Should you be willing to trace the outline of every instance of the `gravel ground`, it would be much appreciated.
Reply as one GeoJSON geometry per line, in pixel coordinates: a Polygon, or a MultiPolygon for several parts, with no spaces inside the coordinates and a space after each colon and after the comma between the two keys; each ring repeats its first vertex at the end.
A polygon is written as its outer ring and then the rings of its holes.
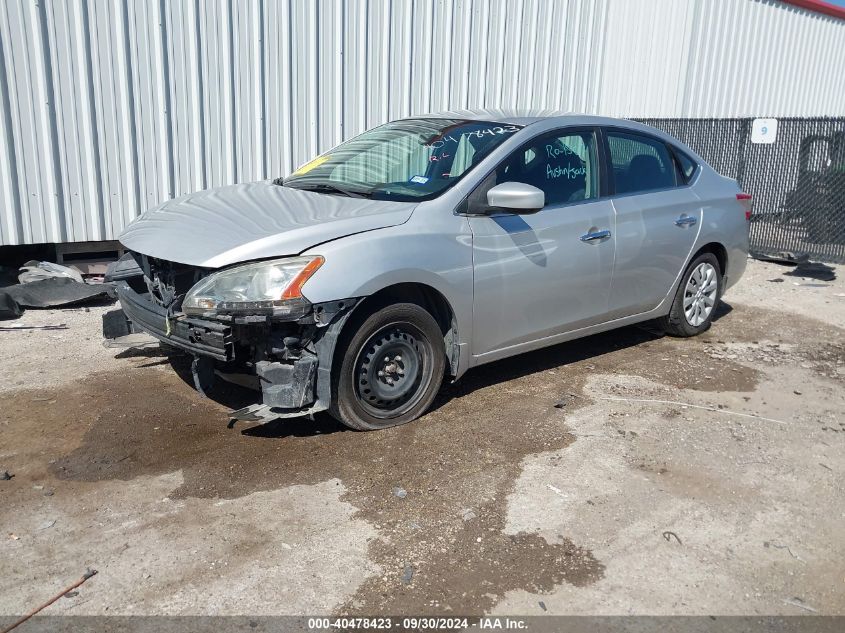
{"type": "Polygon", "coordinates": [[[203,399],[186,384],[184,363],[153,349],[107,349],[101,344],[100,317],[107,308],[32,311],[0,328],[66,325],[67,329],[0,329],[0,471],[14,476],[0,485],[0,616],[23,613],[78,577],[89,566],[100,571],[71,598],[63,598],[44,613],[75,614],[499,613],[504,614],[844,614],[845,502],[845,281],[802,277],[794,269],[752,261],[743,280],[729,292],[714,328],[693,340],[670,339],[645,328],[631,327],[485,366],[444,388],[434,410],[413,425],[372,433],[349,433],[327,417],[228,430],[226,413],[244,394],[226,391],[217,401],[203,399]]]}

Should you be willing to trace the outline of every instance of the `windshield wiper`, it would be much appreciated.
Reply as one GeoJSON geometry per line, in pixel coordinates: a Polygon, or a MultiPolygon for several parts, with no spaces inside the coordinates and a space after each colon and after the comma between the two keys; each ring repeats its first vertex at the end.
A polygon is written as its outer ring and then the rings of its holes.
{"type": "Polygon", "coordinates": [[[306,183],[302,185],[296,184],[290,184],[284,185],[292,188],[323,193],[330,193],[332,192],[354,198],[367,198],[371,197],[371,193],[367,192],[348,189],[333,184],[325,183],[306,183]]]}

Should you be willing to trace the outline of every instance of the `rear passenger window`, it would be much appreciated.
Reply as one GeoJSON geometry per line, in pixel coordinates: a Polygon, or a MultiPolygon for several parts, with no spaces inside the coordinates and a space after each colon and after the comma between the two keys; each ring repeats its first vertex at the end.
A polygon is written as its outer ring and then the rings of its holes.
{"type": "Polygon", "coordinates": [[[679,169],[682,175],[684,182],[689,182],[693,175],[697,166],[690,158],[681,152],[676,150],[675,155],[678,163],[679,169]]]}
{"type": "Polygon", "coordinates": [[[621,194],[675,187],[676,183],[675,166],[671,155],[665,144],[658,140],[644,136],[610,131],[607,136],[615,184],[615,193],[621,194]]]}

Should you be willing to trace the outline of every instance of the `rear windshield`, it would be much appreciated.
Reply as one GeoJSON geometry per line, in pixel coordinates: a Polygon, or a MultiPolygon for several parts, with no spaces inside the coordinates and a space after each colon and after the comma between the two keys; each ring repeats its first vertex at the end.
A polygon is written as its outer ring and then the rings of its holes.
{"type": "Polygon", "coordinates": [[[419,201],[436,197],[457,182],[496,147],[520,130],[521,126],[490,121],[471,121],[463,119],[417,118],[392,122],[372,129],[348,141],[302,166],[281,182],[284,186],[338,195],[400,201],[419,201]]]}

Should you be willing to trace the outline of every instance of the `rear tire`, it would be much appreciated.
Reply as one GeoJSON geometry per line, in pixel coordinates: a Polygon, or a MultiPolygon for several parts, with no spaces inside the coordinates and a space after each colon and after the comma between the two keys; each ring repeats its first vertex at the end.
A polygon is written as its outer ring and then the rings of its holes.
{"type": "Polygon", "coordinates": [[[332,380],[332,401],[328,412],[345,425],[355,430],[375,430],[407,423],[416,419],[426,411],[436,396],[445,373],[446,361],[442,332],[434,318],[421,306],[411,303],[395,303],[379,308],[369,315],[347,323],[347,335],[342,338],[332,380]]]}
{"type": "Polygon", "coordinates": [[[669,314],[658,320],[661,327],[669,335],[679,337],[689,337],[697,335],[709,329],[722,296],[723,288],[723,272],[716,256],[708,251],[698,256],[689,264],[682,277],[669,314]]]}

